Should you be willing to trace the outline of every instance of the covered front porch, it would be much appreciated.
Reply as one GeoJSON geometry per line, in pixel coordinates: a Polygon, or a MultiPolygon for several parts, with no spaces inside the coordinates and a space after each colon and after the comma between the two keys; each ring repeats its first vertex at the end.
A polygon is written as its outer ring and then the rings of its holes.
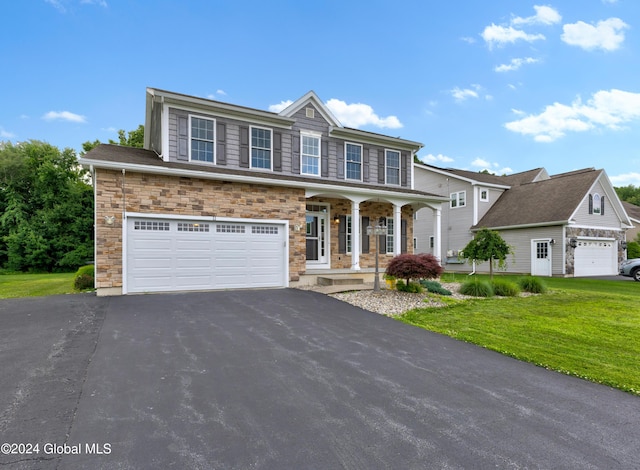
{"type": "Polygon", "coordinates": [[[419,208],[430,207],[434,212],[434,230],[440,234],[441,197],[415,191],[394,191],[372,190],[359,193],[337,190],[306,190],[306,218],[305,222],[306,258],[305,271],[295,285],[317,285],[319,278],[349,279],[355,282],[373,282],[376,262],[376,248],[378,254],[379,272],[383,273],[388,262],[396,255],[414,252],[414,215],[419,208]],[[382,226],[384,235],[377,236],[368,234],[367,227],[382,226]]]}

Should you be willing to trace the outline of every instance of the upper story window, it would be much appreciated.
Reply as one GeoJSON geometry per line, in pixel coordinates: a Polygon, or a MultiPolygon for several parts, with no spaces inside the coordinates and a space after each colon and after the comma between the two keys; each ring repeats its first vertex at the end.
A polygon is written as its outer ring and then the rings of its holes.
{"type": "Polygon", "coordinates": [[[255,168],[272,169],[272,132],[270,129],[255,127],[251,127],[251,168],[255,168]]]}
{"type": "Polygon", "coordinates": [[[391,150],[385,150],[385,162],[386,180],[386,184],[399,185],[400,183],[400,152],[391,150]]]}
{"type": "Polygon", "coordinates": [[[480,189],[480,201],[483,202],[488,202],[489,200],[489,193],[487,189],[480,189]]]}
{"type": "Polygon", "coordinates": [[[215,134],[214,136],[215,120],[194,116],[190,116],[190,130],[191,134],[190,138],[191,142],[190,148],[192,161],[214,162],[215,134]]]}
{"type": "Polygon", "coordinates": [[[450,206],[451,208],[462,207],[466,206],[466,191],[461,191],[459,192],[451,193],[450,198],[450,206]]]}
{"type": "Polygon", "coordinates": [[[345,145],[346,179],[358,180],[362,181],[362,152],[363,148],[362,145],[347,143],[345,145]]]}
{"type": "Polygon", "coordinates": [[[301,173],[307,175],[320,176],[320,136],[309,133],[305,133],[301,135],[301,173]]]}
{"type": "Polygon", "coordinates": [[[597,193],[589,194],[589,214],[604,215],[605,205],[605,197],[601,196],[597,193]]]}

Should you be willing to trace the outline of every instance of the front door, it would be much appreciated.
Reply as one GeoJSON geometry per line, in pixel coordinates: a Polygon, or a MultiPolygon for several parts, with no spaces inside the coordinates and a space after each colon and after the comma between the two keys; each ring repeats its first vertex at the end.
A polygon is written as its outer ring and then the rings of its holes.
{"type": "Polygon", "coordinates": [[[532,240],[532,259],[531,274],[535,276],[552,276],[551,253],[551,245],[549,240],[532,240]]]}
{"type": "Polygon", "coordinates": [[[328,260],[328,254],[327,239],[328,235],[327,231],[328,211],[315,206],[311,209],[321,209],[317,210],[307,211],[306,218],[306,260],[308,265],[326,265],[328,260]]]}

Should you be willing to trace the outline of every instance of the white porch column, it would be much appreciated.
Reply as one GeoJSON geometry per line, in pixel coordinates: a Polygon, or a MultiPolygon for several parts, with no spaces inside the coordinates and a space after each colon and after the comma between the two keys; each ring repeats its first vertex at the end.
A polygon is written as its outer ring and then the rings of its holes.
{"type": "MultiPolygon", "coordinates": [[[[393,219],[394,229],[393,237],[394,243],[394,256],[401,254],[402,229],[401,224],[401,211],[402,207],[400,204],[394,203],[394,215],[393,219]]],[[[407,244],[410,242],[407,240],[407,244]]]]}
{"type": "Polygon", "coordinates": [[[433,229],[434,237],[434,256],[442,263],[442,245],[441,222],[441,217],[442,213],[441,209],[434,209],[434,225],[433,229]]]}
{"type": "Polygon", "coordinates": [[[361,232],[359,201],[352,201],[351,232],[351,242],[352,264],[352,269],[358,271],[360,270],[360,265],[359,258],[360,260],[361,232]]]}

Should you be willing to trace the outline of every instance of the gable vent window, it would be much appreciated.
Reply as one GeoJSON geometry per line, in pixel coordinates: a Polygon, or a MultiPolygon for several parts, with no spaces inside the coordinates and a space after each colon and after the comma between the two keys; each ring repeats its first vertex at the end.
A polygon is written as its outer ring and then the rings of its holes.
{"type": "Polygon", "coordinates": [[[604,215],[605,209],[605,197],[601,196],[597,193],[589,195],[588,213],[596,215],[604,215]]]}
{"type": "Polygon", "coordinates": [[[315,118],[315,109],[311,108],[306,108],[306,117],[311,119],[315,118]]]}

